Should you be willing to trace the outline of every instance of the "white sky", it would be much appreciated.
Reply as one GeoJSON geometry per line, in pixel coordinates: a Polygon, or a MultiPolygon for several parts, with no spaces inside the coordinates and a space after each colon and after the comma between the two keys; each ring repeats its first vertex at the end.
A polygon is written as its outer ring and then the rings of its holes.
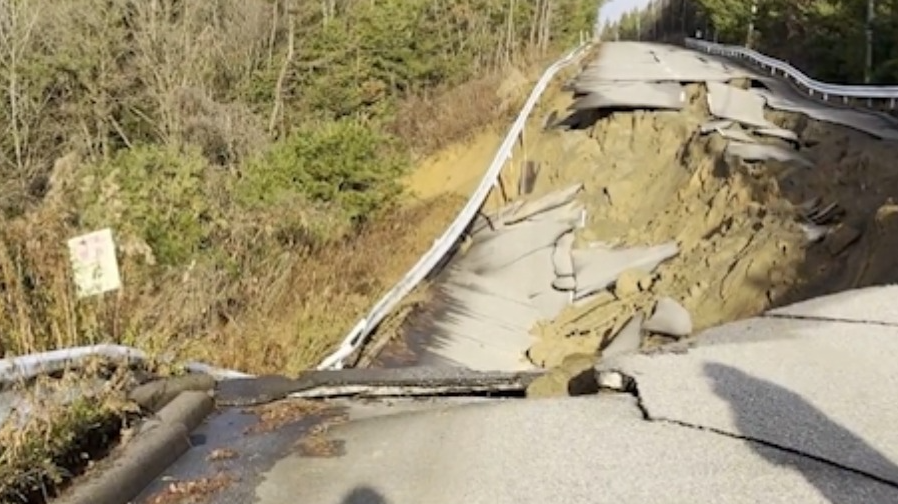
{"type": "Polygon", "coordinates": [[[640,9],[648,6],[651,0],[609,0],[600,8],[598,26],[603,26],[607,23],[612,23],[618,20],[624,14],[634,9],[640,9]]]}

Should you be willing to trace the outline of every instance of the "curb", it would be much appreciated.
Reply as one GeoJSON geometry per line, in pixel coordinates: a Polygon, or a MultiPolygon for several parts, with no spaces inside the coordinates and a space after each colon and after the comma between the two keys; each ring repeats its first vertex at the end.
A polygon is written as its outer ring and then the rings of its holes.
{"type": "Polygon", "coordinates": [[[182,455],[191,448],[189,433],[199,425],[214,409],[214,402],[209,392],[197,391],[186,391],[181,393],[159,411],[156,418],[145,423],[134,441],[125,445],[119,456],[109,459],[110,465],[96,475],[74,485],[70,492],[56,500],[56,504],[125,504],[131,501],[182,455]]]}

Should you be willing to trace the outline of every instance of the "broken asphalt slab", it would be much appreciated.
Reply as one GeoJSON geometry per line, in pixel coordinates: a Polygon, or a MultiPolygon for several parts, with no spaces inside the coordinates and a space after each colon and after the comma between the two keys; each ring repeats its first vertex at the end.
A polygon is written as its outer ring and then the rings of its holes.
{"type": "Polygon", "coordinates": [[[802,318],[849,322],[868,323],[898,326],[898,309],[894,300],[898,297],[898,286],[890,285],[848,291],[820,297],[769,311],[767,315],[782,317],[802,318]]]}
{"type": "Polygon", "coordinates": [[[267,403],[288,397],[323,398],[346,396],[431,396],[461,394],[469,395],[522,393],[533,380],[541,375],[542,371],[530,372],[484,372],[458,367],[406,367],[389,369],[354,369],[309,371],[294,379],[278,376],[228,380],[217,383],[215,394],[216,403],[220,406],[247,406],[267,403]]]}
{"type": "Polygon", "coordinates": [[[898,497],[898,489],[831,465],[769,447],[692,428],[644,420],[634,398],[626,395],[606,395],[578,398],[492,402],[391,415],[337,425],[327,431],[327,439],[344,447],[341,456],[309,457],[294,453],[277,460],[261,477],[251,496],[260,504],[292,503],[298,497],[307,502],[340,503],[363,490],[372,500],[366,502],[398,504],[427,503],[542,504],[548,502],[575,504],[668,502],[673,503],[718,502],[736,503],[851,503],[894,502],[898,497]]]}
{"type": "MultiPolygon", "coordinates": [[[[757,318],[729,324],[703,332],[690,346],[679,346],[680,351],[624,356],[604,362],[599,368],[619,372],[635,381],[642,408],[651,419],[713,431],[721,434],[755,441],[826,462],[898,486],[898,409],[894,400],[898,387],[898,328],[880,324],[779,318],[757,318]]],[[[870,294],[862,291],[852,293],[862,299],[870,294]]],[[[840,303],[828,305],[835,311],[840,303]]],[[[851,314],[843,308],[845,318],[851,314]]]]}

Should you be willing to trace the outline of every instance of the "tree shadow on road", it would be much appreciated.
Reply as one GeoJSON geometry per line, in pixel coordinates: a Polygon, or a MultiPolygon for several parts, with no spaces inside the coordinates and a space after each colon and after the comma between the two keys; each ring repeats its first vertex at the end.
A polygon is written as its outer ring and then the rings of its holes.
{"type": "Polygon", "coordinates": [[[387,500],[376,490],[367,486],[359,486],[356,487],[344,497],[340,504],[389,504],[387,500]]]}
{"type": "Polygon", "coordinates": [[[789,467],[797,471],[829,501],[835,504],[862,504],[876,502],[898,502],[898,466],[864,440],[827,417],[824,413],[797,394],[769,381],[757,378],[732,367],[714,363],[706,363],[703,371],[712,382],[715,394],[729,404],[736,422],[738,434],[747,439],[755,452],[773,464],[789,467]]]}

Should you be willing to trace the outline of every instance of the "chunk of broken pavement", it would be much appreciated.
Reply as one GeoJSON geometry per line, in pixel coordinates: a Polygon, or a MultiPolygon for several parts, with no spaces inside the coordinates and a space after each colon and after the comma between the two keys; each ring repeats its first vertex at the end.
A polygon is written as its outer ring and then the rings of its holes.
{"type": "Polygon", "coordinates": [[[642,328],[644,320],[644,314],[640,312],[633,316],[624,326],[619,333],[615,335],[611,341],[602,352],[603,357],[607,358],[622,354],[633,353],[639,350],[642,340],[642,328]]]}
{"type": "Polygon", "coordinates": [[[595,366],[598,357],[593,354],[576,354],[566,357],[558,367],[552,369],[545,374],[537,378],[527,387],[526,394],[528,398],[539,398],[573,396],[594,394],[598,392],[599,388],[595,366]]]}
{"type": "Polygon", "coordinates": [[[692,333],[693,327],[691,316],[686,308],[676,301],[668,297],[662,297],[657,301],[654,312],[650,318],[644,323],[643,328],[648,331],[675,337],[685,337],[692,333]]]}

